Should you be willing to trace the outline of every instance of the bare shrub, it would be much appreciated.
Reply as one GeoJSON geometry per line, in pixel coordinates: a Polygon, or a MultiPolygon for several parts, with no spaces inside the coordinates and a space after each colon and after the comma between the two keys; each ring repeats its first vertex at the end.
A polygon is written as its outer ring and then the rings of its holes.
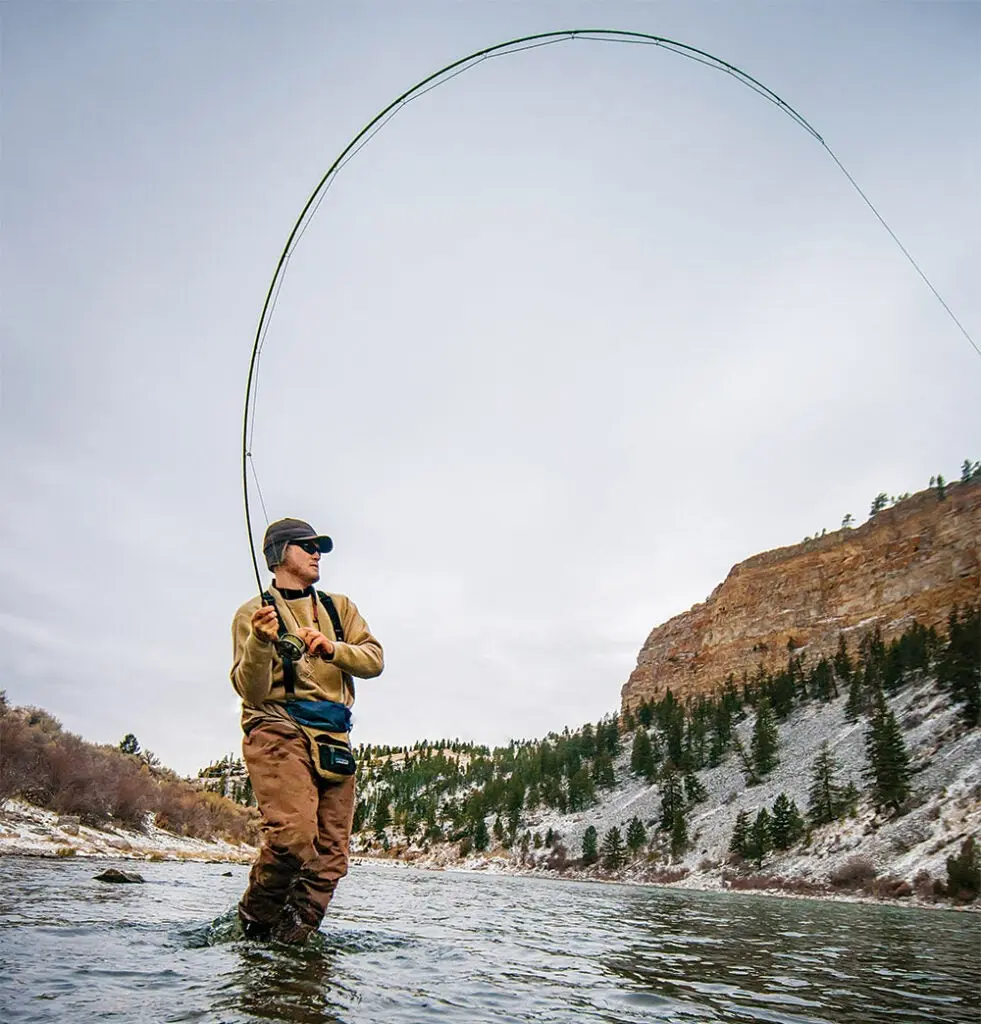
{"type": "Polygon", "coordinates": [[[908,881],[890,876],[874,879],[867,887],[870,894],[878,898],[891,899],[900,899],[912,897],[914,891],[913,887],[908,881]]]}
{"type": "Polygon", "coordinates": [[[0,718],[0,799],[17,797],[96,827],[113,822],[140,828],[148,814],[156,812],[159,825],[176,833],[204,839],[226,837],[234,841],[255,842],[258,836],[258,813],[212,793],[199,792],[167,771],[154,773],[137,759],[124,754],[114,748],[95,746],[64,730],[57,720],[39,708],[8,709],[0,718]]]}
{"type": "Polygon", "coordinates": [[[915,892],[918,898],[932,902],[935,896],[933,888],[933,880],[930,874],[924,869],[922,869],[913,876],[912,884],[915,892]]]}
{"type": "Polygon", "coordinates": [[[665,868],[651,872],[648,876],[649,880],[656,884],[668,884],[682,880],[689,875],[690,871],[687,867],[679,867],[677,868],[665,868]]]}
{"type": "Polygon", "coordinates": [[[852,889],[867,887],[875,879],[877,872],[871,861],[865,857],[857,856],[851,858],[834,870],[829,877],[830,884],[835,888],[852,889]]]}
{"type": "Polygon", "coordinates": [[[564,845],[558,841],[554,841],[551,852],[544,862],[546,869],[562,873],[569,867],[569,863],[568,853],[564,845]]]}
{"type": "Polygon", "coordinates": [[[826,886],[804,878],[790,878],[759,874],[742,876],[725,873],[722,880],[733,890],[773,890],[789,892],[804,895],[820,895],[826,892],[826,886]]]}

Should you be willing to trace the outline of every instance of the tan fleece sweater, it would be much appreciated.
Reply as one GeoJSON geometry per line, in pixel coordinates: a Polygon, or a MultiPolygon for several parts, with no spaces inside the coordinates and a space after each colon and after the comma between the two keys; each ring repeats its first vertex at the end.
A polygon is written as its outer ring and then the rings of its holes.
{"type": "MultiPolygon", "coordinates": [[[[334,642],[334,656],[329,660],[304,655],[296,664],[295,696],[303,700],[331,700],[351,705],[354,701],[353,684],[344,685],[344,673],[361,678],[378,677],[384,666],[382,648],[353,602],[344,595],[330,594],[339,615],[345,639],[337,643],[329,615],[318,598],[315,603],[309,593],[287,600],[274,586],[270,588],[284,625],[290,633],[303,626],[317,629],[334,642]]],[[[263,643],[251,630],[251,616],[261,603],[257,595],[241,606],[235,614],[232,626],[233,648],[232,684],[242,700],[242,727],[246,732],[263,719],[290,720],[282,706],[285,699],[282,664],[272,643],[263,643]]]]}

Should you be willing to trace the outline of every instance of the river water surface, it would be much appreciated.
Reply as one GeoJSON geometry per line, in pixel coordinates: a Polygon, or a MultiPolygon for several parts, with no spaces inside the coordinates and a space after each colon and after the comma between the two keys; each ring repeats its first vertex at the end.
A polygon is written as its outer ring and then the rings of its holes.
{"type": "Polygon", "coordinates": [[[977,1022],[981,1019],[981,917],[975,914],[510,877],[427,872],[384,866],[355,866],[340,888],[326,923],[312,945],[299,950],[242,941],[234,936],[230,913],[245,884],[246,868],[186,863],[118,864],[144,874],[146,885],[110,885],[92,880],[107,862],[0,858],[0,1019],[6,1022],[254,1022],[418,1024],[422,1022],[749,1022],[863,1024],[888,1021],[977,1022]]]}

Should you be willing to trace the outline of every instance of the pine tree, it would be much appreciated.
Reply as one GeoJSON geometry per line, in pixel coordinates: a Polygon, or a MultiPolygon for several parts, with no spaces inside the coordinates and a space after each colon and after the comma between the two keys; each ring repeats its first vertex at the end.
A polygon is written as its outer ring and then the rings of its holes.
{"type": "Polygon", "coordinates": [[[682,781],[672,764],[666,767],[662,780],[662,795],[661,810],[658,827],[663,831],[670,832],[674,824],[675,819],[679,814],[683,815],[685,802],[682,787],[682,781]]]}
{"type": "Polygon", "coordinates": [[[941,685],[950,692],[955,702],[961,704],[961,713],[964,720],[969,726],[981,725],[981,612],[977,609],[965,611],[961,616],[956,606],[950,614],[948,622],[948,640],[937,661],[937,678],[941,685]]]}
{"type": "Polygon", "coordinates": [[[748,833],[746,849],[746,858],[754,862],[759,869],[763,860],[773,847],[771,831],[771,819],[768,810],[763,806],[759,811],[748,833]]]}
{"type": "MultiPolygon", "coordinates": [[[[850,683],[852,675],[852,665],[844,635],[839,633],[839,638],[837,650],[833,660],[835,673],[840,681],[847,685],[850,683]]],[[[837,697],[837,689],[835,694],[837,697]]]]}
{"type": "Polygon", "coordinates": [[[601,851],[604,859],[604,864],[608,869],[615,870],[625,864],[626,856],[622,835],[618,827],[612,827],[604,837],[601,851]]]}
{"type": "Polygon", "coordinates": [[[853,722],[864,712],[867,702],[866,692],[863,677],[860,672],[854,671],[849,683],[847,700],[844,709],[846,720],[853,722]]]}
{"type": "Polygon", "coordinates": [[[482,852],[488,848],[490,839],[485,820],[482,818],[477,821],[473,836],[473,847],[478,851],[482,852]]]}
{"type": "Polygon", "coordinates": [[[683,763],[684,715],[684,709],[674,696],[670,689],[656,706],[655,713],[662,732],[665,738],[667,759],[677,766],[683,763]]]}
{"type": "Polygon", "coordinates": [[[615,779],[613,765],[611,756],[605,752],[597,754],[594,760],[592,776],[593,780],[599,788],[610,789],[615,788],[615,779]]]}
{"type": "Polygon", "coordinates": [[[815,666],[811,673],[810,680],[810,691],[814,697],[822,701],[827,702],[838,696],[831,664],[827,658],[822,657],[815,666]]]}
{"type": "Polygon", "coordinates": [[[141,750],[140,744],[134,734],[129,733],[119,742],[118,749],[125,754],[138,755],[141,750]]]}
{"type": "Polygon", "coordinates": [[[688,807],[691,807],[705,800],[707,796],[705,788],[699,779],[693,772],[688,772],[684,778],[684,785],[688,807]]]}
{"type": "Polygon", "coordinates": [[[947,891],[952,898],[964,902],[973,901],[981,892],[981,862],[979,858],[977,846],[973,837],[968,837],[964,842],[958,855],[947,858],[946,863],[948,876],[947,891]]]}
{"type": "Polygon", "coordinates": [[[688,848],[688,844],[687,821],[683,810],[679,810],[675,815],[672,824],[670,836],[670,848],[671,854],[674,859],[680,858],[688,848]]]}
{"type": "Polygon", "coordinates": [[[809,793],[808,816],[812,824],[819,826],[838,819],[840,811],[842,790],[836,779],[839,766],[830,749],[828,742],[824,741],[811,767],[811,782],[809,793]]]}
{"type": "Polygon", "coordinates": [[[592,805],[596,799],[593,783],[584,767],[580,767],[576,773],[569,779],[567,788],[569,809],[573,811],[581,811],[592,805]]]}
{"type": "Polygon", "coordinates": [[[387,796],[383,795],[379,797],[372,820],[372,827],[374,832],[378,835],[383,834],[385,829],[391,824],[391,815],[390,811],[389,800],[387,796]]]}
{"type": "Polygon", "coordinates": [[[759,701],[757,707],[757,716],[753,731],[751,743],[751,756],[753,766],[758,776],[765,777],[777,764],[778,731],[768,700],[764,695],[759,701]]]}
{"type": "Polygon", "coordinates": [[[646,829],[639,817],[634,816],[629,823],[626,837],[627,845],[632,854],[636,854],[643,846],[646,841],[646,829]]]}
{"type": "Polygon", "coordinates": [[[772,811],[771,832],[774,848],[782,850],[787,849],[794,845],[803,835],[804,823],[796,804],[793,800],[789,799],[785,793],[780,793],[774,802],[772,811]]]}
{"type": "Polygon", "coordinates": [[[598,838],[597,829],[591,825],[586,828],[583,836],[582,845],[582,859],[584,864],[590,864],[595,863],[598,858],[598,849],[597,851],[598,838]]]}
{"type": "Polygon", "coordinates": [[[727,680],[725,689],[713,708],[712,719],[712,728],[709,755],[709,764],[714,767],[720,763],[729,746],[732,734],[733,719],[738,705],[738,699],[735,695],[735,688],[733,678],[730,674],[727,680]]]}
{"type": "Polygon", "coordinates": [[[909,794],[911,772],[908,752],[899,726],[894,714],[888,707],[881,689],[875,692],[873,711],[865,737],[866,752],[868,763],[867,774],[871,780],[872,799],[877,811],[889,808],[897,810],[909,794]]]}
{"type": "Polygon", "coordinates": [[[750,828],[749,812],[745,810],[740,810],[737,815],[732,835],[728,849],[730,854],[740,858],[745,858],[747,854],[750,828]]]}
{"type": "Polygon", "coordinates": [[[648,782],[652,782],[656,774],[656,769],[650,737],[645,728],[640,728],[636,731],[631,751],[630,770],[634,774],[645,778],[648,782]]]}

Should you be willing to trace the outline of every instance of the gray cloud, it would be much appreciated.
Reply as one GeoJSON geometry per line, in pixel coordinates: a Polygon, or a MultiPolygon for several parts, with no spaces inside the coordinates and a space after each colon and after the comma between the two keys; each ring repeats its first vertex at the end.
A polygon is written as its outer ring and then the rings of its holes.
{"type": "MultiPolygon", "coordinates": [[[[449,734],[493,743],[577,724],[611,710],[649,628],[706,596],[736,560],[864,514],[876,492],[913,490],[981,452],[976,406],[979,360],[814,139],[732,80],[657,50],[577,43],[490,62],[409,106],[343,171],[295,253],[263,355],[254,451],[269,515],[300,514],[336,537],[324,584],[352,595],[387,648],[386,674],[359,687],[357,740],[398,743],[449,734]]],[[[230,617],[253,587],[242,518],[237,446],[248,353],[273,264],[307,193],[354,131],[405,87],[454,57],[504,38],[569,25],[568,5],[11,5],[4,7],[4,314],[0,633],[11,700],[43,705],[89,739],[113,743],[130,730],[174,768],[188,772],[238,745],[235,699],[227,680],[230,617]]],[[[821,130],[966,323],[978,335],[979,143],[976,104],[981,13],[976,5],[649,5],[577,4],[575,21],[652,31],[716,52],[772,86],[821,130]]]]}

